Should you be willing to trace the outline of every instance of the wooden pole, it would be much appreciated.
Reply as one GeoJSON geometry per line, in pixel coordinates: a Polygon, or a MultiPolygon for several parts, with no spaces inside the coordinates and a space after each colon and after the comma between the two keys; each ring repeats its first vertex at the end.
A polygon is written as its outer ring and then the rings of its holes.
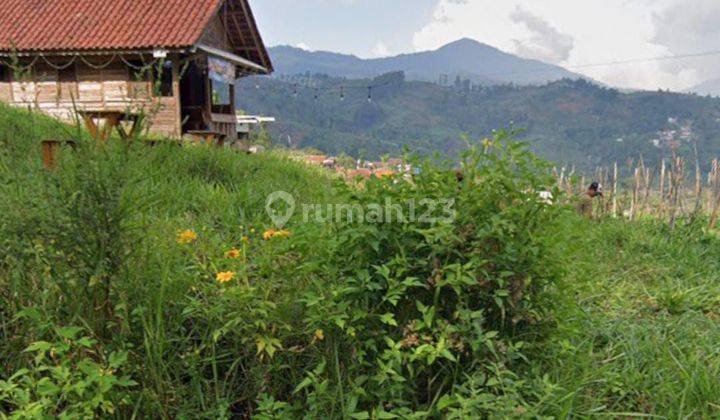
{"type": "Polygon", "coordinates": [[[56,165],[56,156],[60,143],[58,140],[45,140],[41,142],[42,158],[43,164],[46,169],[54,169],[56,165]]]}

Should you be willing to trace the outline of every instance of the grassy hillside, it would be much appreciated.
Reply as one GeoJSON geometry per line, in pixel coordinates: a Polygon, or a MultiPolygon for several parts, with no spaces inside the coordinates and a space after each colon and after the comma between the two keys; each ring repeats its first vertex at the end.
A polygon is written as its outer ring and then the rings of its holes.
{"type": "MultiPolygon", "coordinates": [[[[435,151],[456,155],[465,147],[459,135],[466,132],[471,138],[490,136],[493,130],[513,122],[515,126],[527,130],[520,136],[540,155],[553,161],[590,169],[617,161],[622,164],[629,158],[637,160],[641,154],[646,160],[655,161],[670,151],[653,146],[652,140],[657,139],[659,130],[673,128],[667,123],[670,117],[691,125],[705,164],[720,153],[720,99],[665,92],[646,92],[624,93],[585,82],[565,80],[541,86],[520,87],[500,86],[466,90],[426,83],[405,81],[401,74],[389,74],[372,81],[352,81],[316,76],[310,81],[318,87],[302,87],[309,83],[307,77],[281,81],[274,79],[249,80],[243,83],[237,101],[241,108],[278,117],[279,123],[272,128],[279,142],[286,144],[288,136],[301,147],[315,147],[334,154],[345,153],[373,158],[386,154],[399,155],[405,146],[414,152],[429,154],[435,151]],[[372,102],[367,102],[369,84],[377,85],[372,92],[372,102]],[[340,100],[341,85],[345,93],[345,101],[340,100]]],[[[692,148],[686,141],[680,151],[687,154],[692,148]]]]}
{"type": "Polygon", "coordinates": [[[204,147],[122,145],[114,141],[100,148],[81,139],[78,151],[64,151],[55,171],[42,169],[36,142],[47,136],[67,138],[76,132],[42,117],[0,107],[0,350],[0,417],[209,418],[447,418],[569,416],[620,416],[717,417],[720,393],[719,314],[720,243],[714,235],[692,225],[680,225],[674,233],[654,222],[584,221],[562,206],[547,205],[529,193],[553,182],[542,175],[543,163],[498,132],[494,143],[476,147],[464,155],[465,180],[429,162],[412,183],[391,179],[371,179],[358,189],[287,158],[281,151],[253,157],[204,147]],[[422,219],[399,223],[366,223],[346,219],[304,220],[299,210],[278,235],[266,212],[265,197],[278,190],[287,191],[301,204],[345,203],[370,208],[375,203],[419,203],[418,214],[442,215],[419,200],[455,198],[455,217],[435,223],[422,219]]]}

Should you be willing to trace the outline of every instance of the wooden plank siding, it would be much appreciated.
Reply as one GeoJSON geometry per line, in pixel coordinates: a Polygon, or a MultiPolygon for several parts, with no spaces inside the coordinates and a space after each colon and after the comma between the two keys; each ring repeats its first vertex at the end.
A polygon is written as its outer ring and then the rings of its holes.
{"type": "MultiPolygon", "coordinates": [[[[67,122],[74,122],[73,107],[80,109],[125,109],[129,107],[135,111],[143,110],[151,116],[152,123],[150,131],[155,134],[177,138],[180,138],[180,98],[177,60],[173,60],[172,79],[172,96],[156,97],[150,94],[153,90],[151,77],[138,79],[137,72],[117,59],[111,64],[103,69],[96,69],[79,62],[64,70],[58,70],[46,65],[42,66],[38,64],[33,68],[33,75],[18,81],[11,73],[4,79],[0,79],[0,100],[15,106],[26,108],[31,106],[67,122]]],[[[99,59],[97,65],[101,64],[104,59],[99,59]]]]}

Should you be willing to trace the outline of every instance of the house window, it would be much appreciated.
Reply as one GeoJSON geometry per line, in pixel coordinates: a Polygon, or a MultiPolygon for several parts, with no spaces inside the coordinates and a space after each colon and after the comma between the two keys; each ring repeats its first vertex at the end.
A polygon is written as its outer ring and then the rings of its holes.
{"type": "Polygon", "coordinates": [[[144,67],[146,64],[139,60],[128,60],[128,91],[130,99],[147,99],[150,92],[150,70],[144,67]]]}
{"type": "Polygon", "coordinates": [[[233,85],[228,83],[215,80],[211,80],[212,90],[212,111],[215,113],[232,113],[232,104],[234,93],[233,85]]]}
{"type": "Polygon", "coordinates": [[[165,61],[160,64],[153,67],[153,80],[154,84],[153,89],[154,96],[167,97],[172,97],[173,96],[173,65],[171,61],[165,61]]]}

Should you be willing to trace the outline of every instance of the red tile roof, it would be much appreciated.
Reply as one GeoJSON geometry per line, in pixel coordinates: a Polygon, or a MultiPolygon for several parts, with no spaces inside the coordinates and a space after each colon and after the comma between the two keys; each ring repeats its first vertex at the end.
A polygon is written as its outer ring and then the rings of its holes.
{"type": "Polygon", "coordinates": [[[222,0],[0,0],[0,50],[39,51],[131,50],[157,48],[179,48],[192,46],[197,42],[222,3],[222,0]]]}

